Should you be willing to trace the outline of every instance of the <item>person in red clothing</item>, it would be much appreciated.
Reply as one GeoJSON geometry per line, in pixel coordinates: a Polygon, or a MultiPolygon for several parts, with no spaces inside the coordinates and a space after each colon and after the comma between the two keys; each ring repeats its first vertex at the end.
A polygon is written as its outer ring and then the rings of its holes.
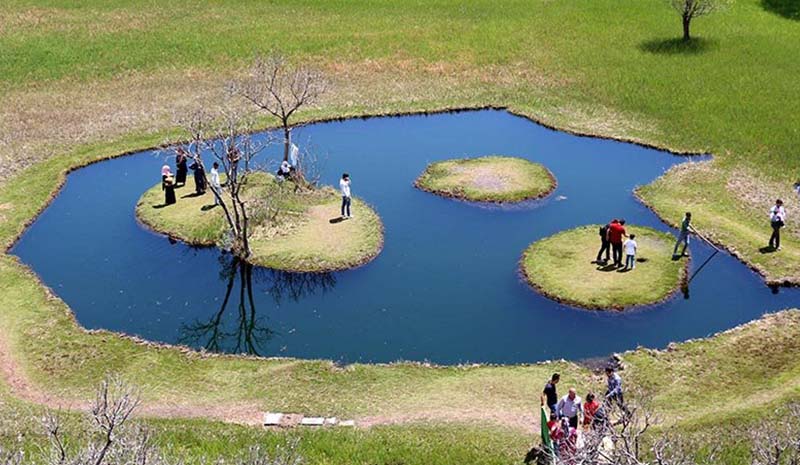
{"type": "Polygon", "coordinates": [[[612,221],[608,228],[608,241],[611,243],[614,266],[618,267],[622,266],[622,260],[623,238],[628,237],[624,227],[625,223],[625,219],[621,219],[616,222],[612,221]]]}
{"type": "Polygon", "coordinates": [[[586,400],[583,406],[584,415],[584,419],[583,423],[585,427],[589,427],[591,425],[595,415],[601,404],[596,400],[594,393],[589,392],[586,396],[586,400]]]}
{"type": "Polygon", "coordinates": [[[558,449],[559,443],[564,439],[565,433],[555,413],[551,413],[550,419],[547,423],[547,425],[552,443],[554,448],[553,453],[558,457],[558,449]]]}

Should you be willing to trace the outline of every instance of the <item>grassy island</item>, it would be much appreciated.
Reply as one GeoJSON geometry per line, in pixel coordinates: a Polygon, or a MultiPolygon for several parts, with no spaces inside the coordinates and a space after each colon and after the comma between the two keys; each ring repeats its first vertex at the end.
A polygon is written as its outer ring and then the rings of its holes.
{"type": "Polygon", "coordinates": [[[494,202],[498,203],[517,202],[545,197],[555,189],[557,184],[553,174],[543,166],[524,159],[504,156],[484,156],[486,157],[446,160],[430,164],[416,181],[415,186],[425,191],[448,197],[477,202],[494,202]]]}
{"type": "MultiPolygon", "coordinates": [[[[251,213],[252,221],[250,238],[252,254],[247,260],[254,264],[285,271],[304,272],[323,272],[341,270],[360,266],[374,259],[383,247],[383,225],[376,212],[361,200],[353,199],[353,218],[344,220],[339,217],[341,197],[330,187],[295,192],[291,183],[278,183],[268,174],[254,174],[249,177],[251,183],[245,187],[247,196],[257,205],[257,199],[270,197],[274,206],[269,212],[257,209],[251,213]]],[[[185,187],[176,190],[177,204],[164,206],[164,197],[160,183],[145,192],[136,206],[136,217],[149,228],[195,245],[220,246],[225,240],[227,226],[222,209],[214,206],[213,196],[209,190],[205,195],[196,195],[191,176],[185,187]]]]}
{"type": "Polygon", "coordinates": [[[675,261],[671,259],[675,239],[671,235],[650,228],[635,226],[627,226],[628,234],[635,234],[638,245],[636,269],[627,271],[609,264],[593,262],[600,246],[598,234],[599,225],[590,225],[562,232],[531,244],[522,255],[521,268],[529,284],[543,294],[551,298],[568,304],[591,309],[620,310],[635,306],[652,304],[665,300],[677,290],[686,277],[687,260],[675,261]]]}

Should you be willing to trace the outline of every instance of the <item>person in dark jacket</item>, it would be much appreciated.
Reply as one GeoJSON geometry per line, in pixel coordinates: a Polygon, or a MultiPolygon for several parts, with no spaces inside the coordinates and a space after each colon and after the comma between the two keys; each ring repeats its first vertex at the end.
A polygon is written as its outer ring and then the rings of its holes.
{"type": "Polygon", "coordinates": [[[199,196],[200,195],[204,194],[206,190],[206,185],[205,172],[202,164],[196,161],[189,168],[193,170],[196,192],[199,196]]]}
{"type": "MultiPolygon", "coordinates": [[[[611,247],[610,243],[608,239],[608,230],[610,224],[606,224],[599,229],[599,233],[601,241],[601,247],[597,255],[596,263],[607,263],[610,259],[610,251],[611,247]],[[605,259],[601,261],[601,256],[605,253],[605,259]]],[[[613,221],[614,222],[618,221],[615,218],[613,221]]]]}
{"type": "Polygon", "coordinates": [[[175,186],[175,182],[173,177],[169,174],[162,177],[162,189],[165,194],[164,205],[171,205],[176,203],[175,186]]]}
{"type": "Polygon", "coordinates": [[[177,170],[176,174],[175,181],[176,186],[183,187],[186,183],[186,179],[188,171],[188,157],[184,149],[180,148],[177,150],[176,161],[176,166],[177,170]]]}

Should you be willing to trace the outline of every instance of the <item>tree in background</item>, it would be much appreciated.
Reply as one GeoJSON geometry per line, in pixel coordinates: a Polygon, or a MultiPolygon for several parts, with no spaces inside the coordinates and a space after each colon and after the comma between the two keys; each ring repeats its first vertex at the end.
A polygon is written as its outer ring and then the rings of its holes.
{"type": "MultiPolygon", "coordinates": [[[[291,119],[300,109],[315,104],[327,88],[327,80],[321,72],[310,68],[291,64],[281,54],[272,54],[265,57],[257,57],[248,75],[241,79],[233,81],[228,85],[230,93],[241,97],[269,115],[278,119],[282,127],[284,148],[283,161],[289,161],[292,148],[291,135],[293,127],[291,119]]],[[[296,166],[302,180],[304,178],[302,166],[296,166]]]]}
{"type": "Polygon", "coordinates": [[[670,4],[678,13],[682,17],[683,33],[683,39],[686,43],[691,40],[690,29],[691,23],[694,18],[710,14],[720,9],[725,6],[726,0],[669,0],[670,4]]]}

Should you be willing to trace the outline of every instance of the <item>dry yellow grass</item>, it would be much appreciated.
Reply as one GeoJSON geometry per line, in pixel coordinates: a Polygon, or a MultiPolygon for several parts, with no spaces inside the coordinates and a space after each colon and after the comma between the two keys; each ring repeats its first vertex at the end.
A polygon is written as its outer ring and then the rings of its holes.
{"type": "Polygon", "coordinates": [[[420,189],[448,197],[452,197],[471,201],[490,202],[516,202],[544,197],[555,189],[556,181],[552,174],[543,166],[524,159],[504,156],[488,156],[476,158],[447,160],[430,164],[414,184],[420,189]]]}

